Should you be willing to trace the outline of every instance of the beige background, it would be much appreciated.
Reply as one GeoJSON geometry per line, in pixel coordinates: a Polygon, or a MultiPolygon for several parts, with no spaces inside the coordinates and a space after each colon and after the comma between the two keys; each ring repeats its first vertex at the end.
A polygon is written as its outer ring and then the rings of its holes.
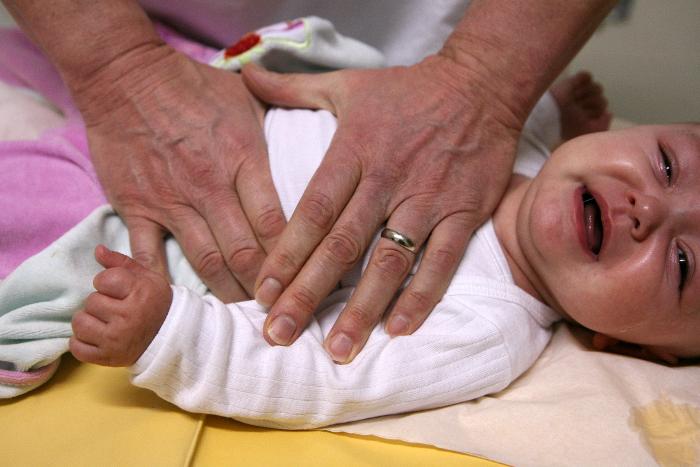
{"type": "MultiPolygon", "coordinates": [[[[598,31],[570,66],[570,70],[586,69],[592,71],[604,85],[609,99],[612,111],[619,117],[641,123],[656,123],[680,121],[700,121],[700,0],[636,0],[633,5],[630,17],[623,23],[609,22],[598,31]]],[[[12,20],[0,5],[0,25],[12,25],[12,20]]]]}

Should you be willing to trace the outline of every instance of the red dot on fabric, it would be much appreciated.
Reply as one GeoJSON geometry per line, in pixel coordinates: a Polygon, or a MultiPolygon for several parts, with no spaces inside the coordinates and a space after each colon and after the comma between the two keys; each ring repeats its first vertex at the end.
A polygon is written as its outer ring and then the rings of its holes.
{"type": "Polygon", "coordinates": [[[225,50],[224,57],[227,58],[233,57],[241,54],[249,50],[259,43],[261,42],[261,38],[258,34],[254,33],[248,33],[241,38],[238,42],[232,45],[225,50]]]}

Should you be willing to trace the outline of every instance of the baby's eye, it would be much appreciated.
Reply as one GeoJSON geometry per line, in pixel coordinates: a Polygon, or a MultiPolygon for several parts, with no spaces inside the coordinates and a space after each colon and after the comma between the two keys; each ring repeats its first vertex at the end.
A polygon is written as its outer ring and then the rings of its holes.
{"type": "Polygon", "coordinates": [[[688,273],[689,265],[688,257],[686,253],[682,248],[678,247],[677,249],[678,265],[680,274],[679,285],[679,291],[682,291],[684,287],[688,273]]]}
{"type": "Polygon", "coordinates": [[[662,146],[659,146],[661,156],[662,168],[667,179],[669,186],[672,180],[673,174],[673,165],[671,159],[666,152],[662,146]]]}

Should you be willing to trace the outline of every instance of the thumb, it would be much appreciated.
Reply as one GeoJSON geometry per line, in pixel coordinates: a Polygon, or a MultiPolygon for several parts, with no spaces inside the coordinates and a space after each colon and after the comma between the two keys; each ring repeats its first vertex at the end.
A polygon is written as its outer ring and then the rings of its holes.
{"type": "Polygon", "coordinates": [[[266,103],[278,106],[300,108],[325,109],[335,114],[335,107],[333,103],[332,94],[337,88],[339,83],[338,72],[330,72],[318,74],[310,74],[294,73],[284,74],[267,71],[258,64],[250,63],[243,67],[242,72],[243,81],[251,93],[266,103]]]}
{"type": "Polygon", "coordinates": [[[95,258],[99,264],[103,266],[106,269],[117,267],[124,267],[130,269],[141,266],[128,256],[112,250],[101,244],[95,248],[95,258]]]}

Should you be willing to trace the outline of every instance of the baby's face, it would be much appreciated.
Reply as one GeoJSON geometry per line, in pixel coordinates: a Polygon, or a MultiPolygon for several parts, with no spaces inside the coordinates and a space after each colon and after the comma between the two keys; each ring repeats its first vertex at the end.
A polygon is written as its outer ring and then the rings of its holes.
{"type": "Polygon", "coordinates": [[[651,347],[680,356],[700,353],[700,124],[648,126],[613,132],[598,133],[575,139],[561,146],[530,185],[519,210],[517,222],[518,239],[546,300],[566,316],[588,328],[614,338],[651,347]]]}

